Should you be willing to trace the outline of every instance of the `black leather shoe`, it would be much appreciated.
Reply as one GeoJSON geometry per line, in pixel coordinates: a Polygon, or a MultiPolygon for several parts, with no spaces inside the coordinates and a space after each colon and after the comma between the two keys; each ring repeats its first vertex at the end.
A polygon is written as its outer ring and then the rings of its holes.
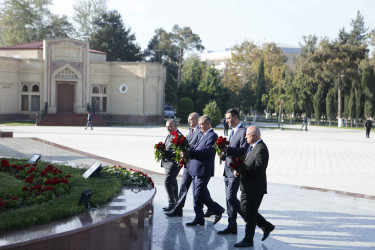
{"type": "Polygon", "coordinates": [[[221,231],[218,231],[218,234],[237,234],[237,228],[227,228],[221,231]]]}
{"type": "Polygon", "coordinates": [[[208,210],[207,211],[204,215],[204,217],[209,217],[215,214],[208,210]]]}
{"type": "Polygon", "coordinates": [[[225,210],[226,209],[222,208],[222,212],[220,212],[220,213],[215,215],[215,219],[213,224],[215,225],[218,221],[219,222],[222,217],[222,213],[223,214],[225,210]]]}
{"type": "Polygon", "coordinates": [[[181,217],[183,216],[183,212],[181,211],[172,210],[171,212],[165,214],[169,217],[181,217]]]}
{"type": "Polygon", "coordinates": [[[263,242],[266,238],[267,240],[267,238],[270,234],[275,228],[275,227],[273,224],[272,226],[268,228],[264,227],[260,228],[262,229],[264,234],[262,240],[263,242]]]}
{"type": "Polygon", "coordinates": [[[200,225],[204,225],[205,221],[204,220],[202,221],[198,221],[194,220],[194,221],[187,223],[186,222],[186,226],[193,226],[200,225]]]}
{"type": "Polygon", "coordinates": [[[243,240],[235,244],[234,243],[234,247],[251,247],[253,246],[253,242],[248,241],[244,239],[243,240]]]}
{"type": "Polygon", "coordinates": [[[166,211],[171,211],[174,207],[175,206],[170,204],[168,207],[164,207],[163,210],[166,211]]]}

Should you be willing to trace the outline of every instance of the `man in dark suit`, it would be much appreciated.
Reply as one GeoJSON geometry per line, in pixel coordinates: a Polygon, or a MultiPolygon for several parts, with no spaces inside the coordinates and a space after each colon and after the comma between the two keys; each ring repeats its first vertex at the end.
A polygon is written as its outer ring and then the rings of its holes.
{"type": "Polygon", "coordinates": [[[161,167],[164,167],[165,171],[165,187],[168,195],[169,205],[163,208],[164,211],[171,211],[177,203],[178,197],[178,184],[176,178],[181,168],[175,160],[175,154],[172,149],[172,143],[173,145],[172,139],[175,137],[170,134],[175,131],[181,134],[178,130],[176,121],[173,119],[171,119],[166,122],[166,127],[169,133],[165,140],[166,150],[165,154],[161,162],[161,167]]]}
{"type": "Polygon", "coordinates": [[[366,138],[369,138],[370,133],[372,126],[372,121],[369,117],[365,122],[366,132],[366,138]]]}
{"type": "Polygon", "coordinates": [[[237,213],[243,217],[240,202],[237,197],[237,193],[240,185],[240,176],[234,176],[233,171],[229,166],[232,161],[231,157],[236,156],[236,157],[245,155],[249,145],[246,140],[245,136],[246,132],[246,128],[240,123],[239,112],[235,109],[230,109],[225,113],[226,120],[229,126],[233,128],[229,139],[230,144],[226,149],[224,155],[220,158],[225,159],[224,174],[224,178],[226,194],[226,199],[228,218],[228,227],[222,231],[218,231],[218,234],[237,234],[237,213]]]}
{"type": "Polygon", "coordinates": [[[188,226],[204,225],[204,221],[203,204],[205,204],[211,212],[215,214],[215,218],[214,225],[220,220],[225,209],[217,203],[213,201],[208,190],[207,186],[211,177],[214,176],[214,164],[216,152],[215,148],[213,146],[217,140],[218,136],[213,130],[211,126],[211,118],[205,115],[199,118],[199,126],[203,134],[199,138],[195,146],[191,147],[188,154],[190,161],[188,169],[189,173],[192,177],[193,186],[194,210],[196,215],[193,221],[185,224],[188,226]]]}
{"type": "MultiPolygon", "coordinates": [[[[266,221],[264,217],[257,212],[259,208],[264,195],[267,191],[266,169],[268,164],[269,156],[268,150],[266,145],[262,140],[260,130],[254,126],[250,126],[246,132],[246,138],[250,146],[245,158],[245,163],[246,167],[240,171],[241,205],[242,212],[244,213],[246,221],[245,236],[243,240],[233,246],[238,247],[246,247],[253,246],[253,240],[256,224],[263,230],[264,234],[262,241],[266,239],[269,236],[270,232],[274,230],[275,226],[270,223],[271,222],[266,221]]],[[[238,175],[236,171],[233,174],[238,175]]]]}
{"type": "MultiPolygon", "coordinates": [[[[180,191],[177,203],[175,207],[171,212],[165,214],[168,216],[171,217],[181,217],[183,213],[182,214],[182,210],[184,206],[187,194],[192,181],[192,176],[190,175],[188,170],[190,161],[185,166],[182,178],[180,189],[180,191]]],[[[195,112],[194,112],[190,114],[189,113],[188,122],[191,128],[187,137],[190,147],[193,147],[197,142],[199,137],[202,133],[200,129],[198,124],[199,114],[195,112]]]]}

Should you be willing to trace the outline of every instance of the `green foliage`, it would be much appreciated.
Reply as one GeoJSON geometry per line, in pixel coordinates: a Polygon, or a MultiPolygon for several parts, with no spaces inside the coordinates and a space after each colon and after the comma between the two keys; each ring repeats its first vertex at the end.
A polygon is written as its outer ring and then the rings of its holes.
{"type": "Polygon", "coordinates": [[[34,0],[30,1],[24,0],[4,0],[0,9],[0,27],[2,27],[0,39],[0,46],[7,46],[43,40],[48,32],[46,28],[51,14],[48,8],[52,1],[50,0],[34,0]]]}
{"type": "Polygon", "coordinates": [[[194,104],[191,98],[187,97],[184,97],[180,99],[180,100],[177,104],[176,116],[180,118],[181,118],[181,122],[186,123],[189,115],[190,113],[194,112],[194,104]]]}
{"type": "Polygon", "coordinates": [[[107,12],[107,4],[108,0],[76,0],[73,5],[73,19],[76,25],[76,37],[81,40],[88,41],[92,34],[95,33],[98,28],[98,22],[102,19],[103,15],[107,12]]]}
{"type": "Polygon", "coordinates": [[[257,80],[256,97],[255,103],[255,107],[254,107],[257,112],[261,114],[264,111],[265,107],[261,99],[264,93],[265,94],[266,92],[265,87],[264,68],[264,60],[265,59],[261,58],[259,64],[257,80]]]}
{"type": "Polygon", "coordinates": [[[319,84],[317,93],[315,94],[314,98],[314,102],[313,104],[314,108],[314,112],[316,123],[319,124],[320,119],[322,115],[322,107],[324,104],[324,98],[323,91],[324,93],[324,88],[322,84],[319,84]]]}
{"type": "Polygon", "coordinates": [[[214,129],[220,123],[222,119],[222,115],[220,110],[216,102],[217,101],[210,101],[205,107],[203,110],[203,114],[206,115],[208,115],[211,119],[211,124],[214,129]]]}
{"type": "Polygon", "coordinates": [[[101,18],[96,20],[95,24],[98,28],[91,36],[89,40],[91,48],[102,51],[107,52],[107,61],[138,61],[142,59],[139,45],[135,42],[136,38],[134,34],[131,32],[131,28],[126,29],[125,25],[123,23],[120,13],[116,11],[110,11],[103,14],[101,18]]]}
{"type": "Polygon", "coordinates": [[[327,118],[328,118],[330,123],[334,120],[335,120],[337,113],[337,105],[336,92],[337,90],[333,88],[332,88],[328,91],[326,99],[326,106],[327,118]]]}
{"type": "Polygon", "coordinates": [[[367,68],[362,72],[361,81],[361,85],[363,90],[364,96],[364,115],[367,119],[367,117],[375,116],[375,76],[373,68],[367,68]]]}
{"type": "MultiPolygon", "coordinates": [[[[35,225],[43,224],[60,219],[69,217],[86,210],[85,206],[78,206],[78,201],[83,190],[92,189],[93,194],[90,201],[95,204],[102,205],[109,201],[121,190],[124,180],[129,180],[129,178],[119,178],[112,174],[102,173],[101,177],[96,177],[85,179],[81,176],[86,169],[79,169],[61,165],[57,167],[66,175],[70,175],[69,182],[72,184],[69,192],[59,197],[55,196],[47,201],[40,203],[36,203],[26,206],[27,205],[20,206],[16,209],[8,209],[4,211],[0,211],[0,231],[26,228],[35,225]]],[[[8,159],[11,168],[8,172],[0,171],[0,197],[11,196],[19,196],[23,194],[22,188],[25,184],[24,180],[13,178],[11,175],[15,173],[12,164],[21,165],[25,165],[28,161],[22,160],[8,159]]],[[[131,182],[138,184],[148,178],[145,174],[135,171],[128,170],[127,174],[132,177],[137,177],[131,182]]],[[[42,162],[38,162],[38,167],[45,168],[50,163],[42,162]]]]}

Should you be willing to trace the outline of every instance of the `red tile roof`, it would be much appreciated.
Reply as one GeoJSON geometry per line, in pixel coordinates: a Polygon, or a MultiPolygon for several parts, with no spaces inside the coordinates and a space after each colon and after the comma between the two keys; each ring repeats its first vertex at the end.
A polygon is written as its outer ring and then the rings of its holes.
{"type": "MultiPolygon", "coordinates": [[[[37,41],[39,42],[34,42],[17,45],[15,45],[4,47],[0,47],[0,50],[32,50],[37,49],[42,50],[43,48],[43,41],[37,41]]],[[[89,49],[90,53],[102,54],[106,54],[106,52],[96,50],[92,49],[89,49]]]]}

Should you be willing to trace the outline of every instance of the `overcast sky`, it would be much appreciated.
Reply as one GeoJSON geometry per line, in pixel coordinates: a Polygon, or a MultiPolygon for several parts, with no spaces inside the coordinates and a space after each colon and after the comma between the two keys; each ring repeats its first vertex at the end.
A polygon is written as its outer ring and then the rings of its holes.
{"type": "MultiPolygon", "coordinates": [[[[156,29],[161,27],[168,31],[172,29],[173,25],[177,24],[181,27],[186,26],[191,27],[194,33],[199,35],[206,50],[221,51],[240,43],[246,39],[261,44],[265,42],[283,43],[297,46],[303,41],[302,37],[312,34],[322,37],[327,37],[332,40],[336,38],[340,28],[344,27],[348,32],[351,28],[350,23],[356,16],[358,9],[364,17],[365,25],[371,29],[375,29],[375,0],[187,0],[108,0],[108,10],[118,10],[121,15],[126,26],[130,27],[142,49],[146,48],[156,29]]],[[[71,17],[73,10],[72,6],[75,0],[53,0],[54,4],[50,10],[56,14],[65,14],[71,17]]]]}

